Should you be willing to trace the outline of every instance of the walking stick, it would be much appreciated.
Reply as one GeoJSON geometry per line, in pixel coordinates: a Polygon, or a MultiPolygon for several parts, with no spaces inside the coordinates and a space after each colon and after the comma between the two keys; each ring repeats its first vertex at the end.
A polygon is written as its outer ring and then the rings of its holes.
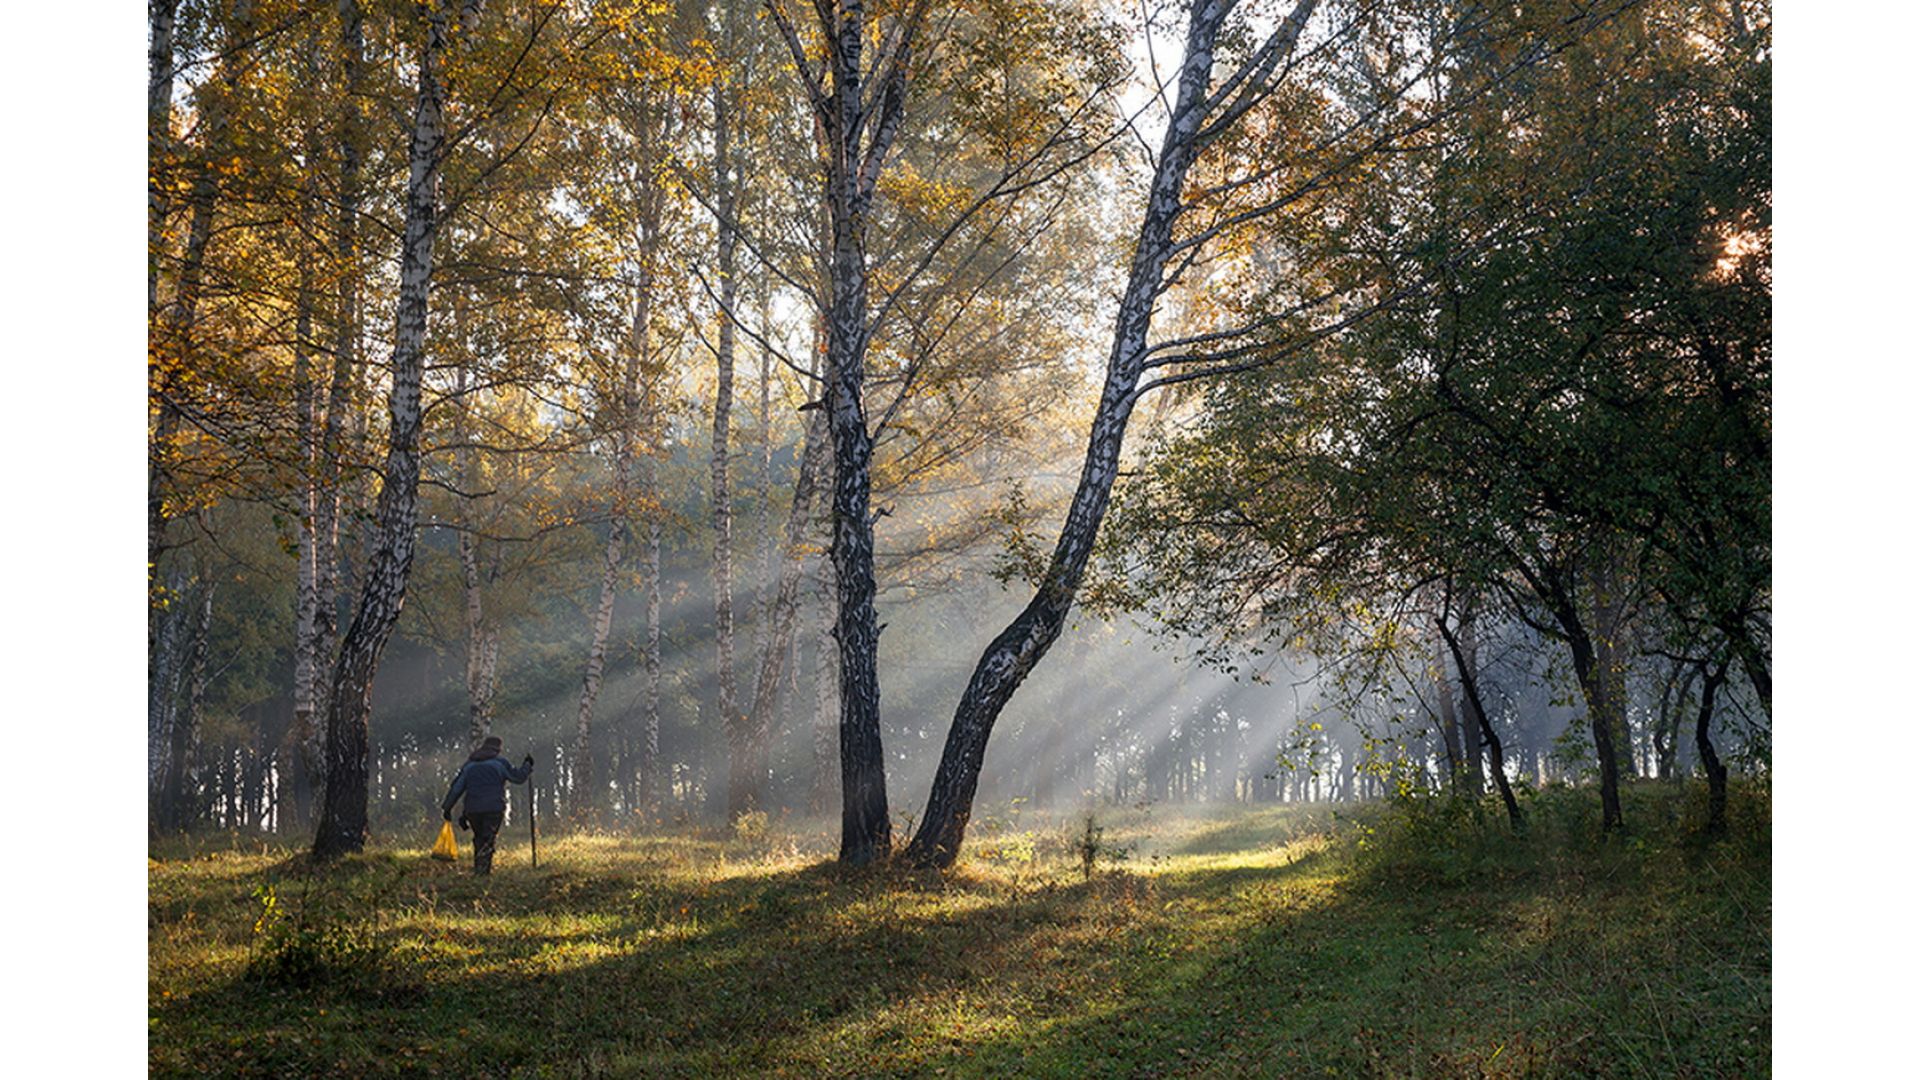
{"type": "Polygon", "coordinates": [[[529,826],[532,861],[532,867],[537,869],[538,864],[537,845],[537,795],[532,774],[528,778],[529,800],[529,826]]]}

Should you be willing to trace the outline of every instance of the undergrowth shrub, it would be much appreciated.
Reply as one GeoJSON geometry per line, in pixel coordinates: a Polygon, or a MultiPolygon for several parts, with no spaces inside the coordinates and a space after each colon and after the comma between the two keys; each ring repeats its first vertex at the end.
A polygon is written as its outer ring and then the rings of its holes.
{"type": "Polygon", "coordinates": [[[1762,774],[1757,776],[1733,776],[1729,778],[1725,830],[1720,837],[1710,836],[1707,829],[1709,792],[1705,780],[1694,780],[1686,783],[1684,794],[1677,802],[1675,813],[1679,823],[1695,844],[1720,843],[1737,845],[1750,854],[1765,854],[1771,847],[1771,786],[1769,777],[1762,774]]]}
{"type": "Polygon", "coordinates": [[[1558,872],[1586,859],[1641,861],[1678,846],[1736,845],[1743,854],[1765,857],[1770,844],[1770,792],[1764,778],[1738,778],[1730,785],[1727,834],[1716,839],[1705,834],[1707,790],[1703,781],[1679,785],[1653,781],[1631,782],[1621,787],[1626,828],[1610,835],[1602,832],[1598,791],[1591,785],[1514,786],[1525,819],[1522,829],[1514,831],[1495,796],[1474,799],[1446,793],[1415,793],[1395,799],[1358,829],[1357,867],[1380,882],[1409,887],[1456,886],[1558,872]]]}
{"type": "Polygon", "coordinates": [[[741,813],[734,821],[732,826],[735,839],[743,842],[752,843],[766,839],[770,818],[765,810],[752,810],[741,813]]]}
{"type": "Polygon", "coordinates": [[[1434,794],[1414,793],[1393,799],[1386,810],[1362,828],[1357,848],[1361,868],[1378,877],[1414,886],[1462,884],[1483,875],[1504,870],[1513,858],[1512,847],[1525,838],[1514,835],[1503,810],[1487,798],[1473,799],[1449,793],[1434,794]]]}
{"type": "Polygon", "coordinates": [[[329,984],[368,988],[383,982],[391,948],[367,921],[336,918],[311,911],[304,902],[298,913],[288,913],[273,883],[256,886],[251,893],[257,909],[247,975],[252,980],[282,986],[305,988],[329,984]]]}
{"type": "Polygon", "coordinates": [[[1105,840],[1105,828],[1097,824],[1094,815],[1089,814],[1085,817],[1082,830],[1074,841],[1073,850],[1078,857],[1084,878],[1090,880],[1099,862],[1103,860],[1110,863],[1124,862],[1132,855],[1133,844],[1115,844],[1105,840]]]}

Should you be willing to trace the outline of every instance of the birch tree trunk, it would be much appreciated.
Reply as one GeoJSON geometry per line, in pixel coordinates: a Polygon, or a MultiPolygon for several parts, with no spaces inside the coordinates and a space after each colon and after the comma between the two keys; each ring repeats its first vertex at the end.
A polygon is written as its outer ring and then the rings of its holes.
{"type": "Polygon", "coordinates": [[[868,268],[865,249],[867,221],[876,182],[898,127],[918,10],[902,31],[890,76],[872,102],[867,99],[862,61],[865,14],[861,0],[844,0],[827,20],[822,8],[833,92],[816,105],[825,144],[830,240],[827,262],[829,289],[826,405],[835,459],[831,553],[838,596],[836,636],[840,662],[842,817],[841,862],[858,865],[889,855],[892,845],[879,721],[873,519],[870,509],[872,441],[863,400],[868,324],[868,268]]]}
{"type": "Polygon", "coordinates": [[[745,748],[746,768],[762,785],[770,770],[770,747],[775,706],[790,653],[803,569],[805,542],[814,518],[814,500],[827,460],[827,437],[825,417],[815,410],[807,430],[784,535],[785,558],[780,567],[778,584],[763,613],[764,632],[751,710],[748,717],[745,748]]]}
{"type": "MultiPolygon", "coordinates": [[[[328,496],[319,486],[323,451],[320,443],[318,391],[314,375],[315,255],[303,245],[295,251],[298,264],[294,353],[294,384],[301,491],[296,548],[297,563],[294,623],[293,719],[284,742],[291,823],[300,830],[312,827],[316,748],[315,702],[319,696],[321,655],[318,570],[321,547],[319,540],[319,505],[328,496]]],[[[298,213],[302,222],[316,216],[321,150],[318,127],[309,128],[298,213]]],[[[304,73],[313,85],[319,84],[319,41],[317,29],[310,32],[303,61],[304,73]]]]}
{"type": "MultiPolygon", "coordinates": [[[[188,234],[174,296],[158,322],[151,375],[155,426],[151,438],[148,498],[149,530],[149,568],[156,567],[167,546],[166,538],[170,519],[166,502],[171,479],[171,465],[183,420],[172,371],[188,362],[203,281],[205,257],[211,238],[218,187],[212,169],[203,164],[198,171],[189,196],[190,213],[188,234]]],[[[210,140],[223,132],[224,123],[211,124],[210,140]]]]}
{"type": "Polygon", "coordinates": [[[640,383],[652,282],[651,274],[643,271],[637,290],[628,344],[623,355],[614,455],[615,489],[615,514],[604,551],[600,594],[592,625],[592,632],[577,719],[574,755],[574,817],[583,824],[593,821],[600,810],[603,784],[597,779],[592,745],[592,716],[603,679],[606,648],[618,589],[619,567],[631,529],[632,481],[637,433],[635,425],[640,415],[640,383]]]}
{"type": "MultiPolygon", "coordinates": [[[[339,170],[333,253],[336,282],[332,354],[315,481],[313,541],[314,587],[312,645],[316,661],[314,694],[316,712],[320,711],[321,671],[331,671],[339,632],[339,519],[342,502],[342,461],[345,455],[348,417],[356,407],[354,390],[359,364],[359,258],[360,170],[362,129],[360,107],[364,45],[362,14],[357,0],[339,0],[342,95],[336,135],[339,170]]],[[[325,723],[314,722],[297,754],[312,791],[325,790],[326,738],[325,723]]]]}
{"type": "Polygon", "coordinates": [[[888,49],[872,66],[879,89],[869,97],[862,58],[868,22],[862,0],[814,5],[826,56],[817,70],[780,0],[768,0],[767,10],[778,27],[806,86],[825,180],[827,235],[822,260],[827,291],[825,403],[835,462],[831,554],[838,596],[836,639],[839,655],[842,812],[841,862],[859,865],[890,854],[892,843],[878,715],[877,651],[878,629],[874,611],[873,522],[869,515],[872,435],[867,426],[863,395],[868,326],[868,269],[864,247],[873,190],[898,131],[915,34],[926,13],[924,1],[896,13],[888,49]]]}
{"type": "Polygon", "coordinates": [[[592,716],[603,678],[606,644],[610,633],[618,583],[618,573],[628,528],[625,512],[627,484],[617,480],[619,506],[604,549],[599,597],[591,625],[592,632],[577,715],[573,761],[573,817],[579,825],[591,824],[598,815],[601,801],[592,745],[592,716]]]}
{"type": "MultiPolygon", "coordinates": [[[[248,0],[241,0],[233,10],[227,50],[217,67],[203,121],[206,133],[189,195],[189,227],[173,297],[165,309],[154,315],[150,329],[149,388],[153,427],[149,451],[148,526],[150,587],[168,543],[173,460],[185,418],[174,373],[191,362],[207,252],[212,239],[220,183],[212,162],[228,143],[228,98],[237,87],[243,57],[231,41],[244,39],[253,14],[248,0]]],[[[178,648],[166,640],[166,609],[174,599],[164,591],[149,598],[149,733],[170,731],[179,676],[174,666],[179,658],[178,648]]],[[[167,41],[168,73],[150,76],[150,114],[164,81],[166,93],[171,94],[171,8],[163,21],[167,41]]],[[[173,766],[164,760],[157,771],[164,777],[173,766]]],[[[161,752],[163,759],[171,753],[172,742],[166,741],[161,752]]]]}
{"type": "Polygon", "coordinates": [[[172,600],[150,612],[150,635],[148,796],[150,822],[156,835],[164,827],[169,778],[173,769],[173,733],[177,722],[178,680],[180,641],[185,615],[184,595],[186,584],[184,574],[176,568],[171,573],[165,592],[172,600]]]}
{"type": "MultiPolygon", "coordinates": [[[[918,865],[948,867],[957,856],[971,812],[988,741],[995,722],[1016,689],[1058,638],[1080,585],[1118,473],[1120,451],[1145,365],[1155,300],[1163,288],[1186,176],[1198,153],[1203,125],[1215,103],[1208,100],[1216,41],[1231,4],[1225,0],[1199,0],[1190,9],[1186,45],[1178,73],[1176,99],[1161,146],[1118,315],[1106,377],[1068,515],[1040,585],[1024,610],[991,642],[979,660],[956,709],[922,822],[906,853],[918,865]]],[[[1289,51],[1316,2],[1302,0],[1275,35],[1274,49],[1289,51]]]]}
{"type": "MultiPolygon", "coordinates": [[[[776,551],[774,515],[773,438],[771,422],[772,350],[764,340],[759,350],[757,425],[759,448],[758,461],[756,529],[759,550],[756,582],[754,651],[764,669],[774,629],[773,622],[781,566],[776,551]]],[[[785,655],[776,665],[776,684],[773,694],[763,705],[757,683],[749,712],[750,758],[759,775],[771,776],[770,742],[779,716],[780,689],[777,682],[782,671],[797,677],[797,660],[785,655]]],[[[758,279],[758,325],[771,328],[769,276],[763,262],[758,279]]],[[[793,650],[792,614],[789,610],[787,632],[781,636],[789,654],[793,650]]],[[[805,470],[805,456],[810,446],[803,435],[801,471],[805,470]]],[[[817,473],[809,479],[813,487],[817,486],[817,473]]],[[[824,425],[819,440],[824,448],[824,425]]],[[[799,538],[805,540],[805,524],[799,538]]],[[[790,608],[798,600],[789,598],[790,608]]],[[[795,552],[791,542],[786,550],[795,552]]],[[[808,511],[811,515],[811,490],[808,511]]]]}
{"type": "Polygon", "coordinates": [[[150,454],[148,523],[149,531],[149,747],[148,780],[150,816],[155,822],[167,761],[171,698],[169,676],[173,666],[170,620],[165,607],[154,604],[165,593],[158,589],[158,558],[164,544],[164,453],[168,452],[177,424],[167,404],[160,379],[164,364],[161,316],[158,287],[161,265],[166,249],[165,227],[170,204],[169,180],[172,164],[171,104],[174,79],[174,32],[178,0],[149,0],[148,191],[149,226],[148,247],[149,375],[159,409],[150,454]]]}
{"type": "MultiPolygon", "coordinates": [[[[662,676],[661,657],[662,633],[662,530],[659,510],[648,512],[641,554],[644,582],[644,628],[642,646],[643,681],[638,782],[638,803],[650,814],[656,809],[662,795],[659,747],[662,676]]],[[[655,450],[652,444],[657,439],[661,421],[655,395],[649,395],[644,424],[650,446],[639,462],[642,487],[651,494],[658,490],[655,450]]],[[[636,301],[636,344],[643,366],[650,370],[650,328],[646,312],[652,276],[643,276],[642,291],[636,301]]]]}
{"type": "MultiPolygon", "coordinates": [[[[458,372],[455,392],[458,400],[454,438],[456,445],[456,473],[464,490],[459,513],[458,553],[462,574],[466,652],[465,679],[467,691],[470,747],[477,748],[491,730],[498,637],[485,615],[480,543],[470,502],[482,481],[478,455],[474,445],[473,404],[470,395],[477,393],[469,370],[463,317],[456,315],[456,328],[461,340],[462,366],[458,372]]],[[[455,295],[456,312],[462,309],[462,297],[455,295]]]]}
{"type": "MultiPolygon", "coordinates": [[[[295,337],[294,378],[301,478],[300,509],[297,536],[297,562],[294,629],[293,718],[286,743],[290,752],[292,816],[300,827],[309,827],[313,788],[308,750],[313,742],[315,704],[319,679],[317,558],[319,549],[317,508],[323,497],[318,485],[320,453],[310,341],[312,332],[313,284],[310,259],[301,259],[295,337]]],[[[310,217],[312,200],[303,195],[303,218],[310,217]]]]}
{"type": "Polygon", "coordinates": [[[724,78],[713,89],[717,248],[716,265],[721,310],[716,342],[716,386],[711,431],[710,483],[713,544],[711,567],[714,593],[717,705],[728,746],[728,781],[726,810],[729,821],[757,807],[763,800],[763,782],[756,776],[749,761],[748,719],[739,708],[734,661],[733,637],[734,625],[732,569],[733,534],[730,447],[738,288],[736,262],[737,237],[734,226],[738,200],[731,156],[731,119],[724,78]]]}
{"type": "MultiPolygon", "coordinates": [[[[389,443],[376,514],[375,541],[363,579],[357,611],[343,639],[333,677],[328,710],[325,796],[314,848],[315,858],[326,860],[363,849],[367,835],[369,731],[373,675],[403,606],[414,549],[420,467],[421,396],[440,165],[445,144],[441,68],[447,45],[447,17],[444,8],[429,8],[426,41],[421,55],[415,120],[410,141],[399,293],[397,301],[389,399],[389,443]]],[[[458,23],[464,31],[477,19],[482,0],[463,0],[458,23]]]]}
{"type": "Polygon", "coordinates": [[[467,654],[465,675],[468,693],[469,743],[475,748],[490,734],[496,683],[498,636],[484,616],[482,587],[483,575],[477,550],[479,541],[470,533],[463,531],[459,547],[466,601],[466,634],[467,654]]]}
{"type": "Polygon", "coordinates": [[[215,584],[211,575],[203,575],[198,614],[191,641],[187,664],[187,691],[185,709],[171,734],[170,775],[167,789],[168,821],[171,828],[184,829],[191,825],[195,815],[192,804],[197,785],[197,760],[207,684],[207,673],[214,608],[215,584]]]}
{"type": "Polygon", "coordinates": [[[650,514],[646,524],[646,539],[642,551],[645,597],[645,622],[642,656],[643,669],[642,726],[640,737],[639,802],[651,814],[663,796],[659,751],[661,685],[661,618],[662,608],[661,569],[661,526],[657,514],[650,514]]]}

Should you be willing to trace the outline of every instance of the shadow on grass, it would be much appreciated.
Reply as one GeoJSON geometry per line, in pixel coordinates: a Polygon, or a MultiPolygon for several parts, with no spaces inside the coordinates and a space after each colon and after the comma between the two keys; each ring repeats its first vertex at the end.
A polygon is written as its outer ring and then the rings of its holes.
{"type": "MultiPolygon", "coordinates": [[[[1292,861],[1016,882],[989,876],[843,870],[830,863],[704,876],[641,845],[602,862],[511,869],[490,882],[416,872],[411,899],[385,910],[397,947],[386,983],[295,991],[241,978],[153,1006],[153,1075],[805,1076],[1480,1075],[1750,1075],[1766,1071],[1767,974],[1764,873],[1691,874],[1662,860],[1608,864],[1589,853],[1532,877],[1472,872],[1460,883],[1409,887],[1318,846],[1292,861]]],[[[1234,822],[1219,822],[1187,842],[1233,852],[1234,822]]],[[[380,878],[378,862],[340,875],[380,878]]]]}
{"type": "Polygon", "coordinates": [[[1412,885],[1397,865],[1369,859],[1342,872],[1324,902],[1301,905],[1276,886],[1323,868],[1313,856],[1276,873],[1238,868],[1195,871],[1193,892],[1242,913],[1222,919],[1218,934],[1190,936],[1161,964],[1076,1013],[944,1051],[915,1070],[942,1076],[1700,1076],[1763,1076],[1770,1070],[1770,934],[1765,916],[1770,886],[1763,849],[1735,843],[1705,855],[1684,832],[1641,845],[1599,844],[1578,833],[1532,840],[1515,858],[1473,867],[1450,883],[1428,877],[1412,885]]]}
{"type": "MultiPolygon", "coordinates": [[[[1149,880],[1125,874],[1019,889],[1003,881],[886,870],[850,871],[824,864],[776,872],[689,882],[615,872],[527,871],[503,890],[452,882],[425,904],[389,911],[407,948],[395,952],[385,981],[288,988],[241,976],[186,997],[153,1003],[153,1074],[188,1075],[214,1068],[231,1075],[308,1075],[347,1070],[393,1076],[423,1065],[458,1072],[530,1072],[546,1066],[568,1076],[634,1070],[649,1075],[800,1071],[831,1072],[849,1049],[864,1076],[877,1061],[902,1067],[930,1052],[911,1024],[899,1025],[887,1014],[907,1002],[923,1010],[1029,976],[1037,937],[1092,938],[1149,908],[1155,897],[1149,880]]],[[[1030,986],[1042,1008],[1070,1010],[1078,991],[1072,987],[1030,986]]]]}

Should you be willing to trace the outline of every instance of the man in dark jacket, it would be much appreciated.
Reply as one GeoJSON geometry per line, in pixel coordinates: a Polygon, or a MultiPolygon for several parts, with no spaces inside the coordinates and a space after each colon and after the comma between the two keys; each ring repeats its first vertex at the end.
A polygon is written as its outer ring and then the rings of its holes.
{"type": "Polygon", "coordinates": [[[464,795],[465,802],[459,825],[464,829],[471,827],[474,835],[474,873],[481,875],[490,874],[497,836],[504,821],[506,782],[525,783],[529,778],[535,762],[530,753],[516,770],[501,758],[502,739],[489,735],[479,748],[473,751],[455,778],[443,803],[443,818],[453,820],[453,805],[464,795]]]}

